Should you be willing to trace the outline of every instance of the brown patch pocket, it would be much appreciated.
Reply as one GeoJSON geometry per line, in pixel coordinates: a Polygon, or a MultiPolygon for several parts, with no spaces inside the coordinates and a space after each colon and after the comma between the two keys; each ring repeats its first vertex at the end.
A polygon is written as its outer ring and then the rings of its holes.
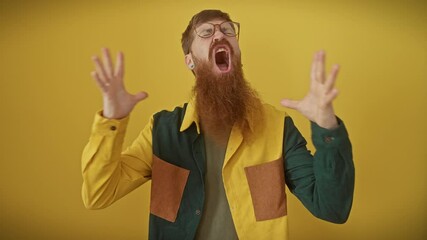
{"type": "Polygon", "coordinates": [[[189,170],[176,166],[161,159],[154,155],[153,155],[152,178],[151,194],[150,213],[171,222],[175,222],[183,194],[184,189],[189,175],[189,170]]]}
{"type": "Polygon", "coordinates": [[[254,209],[256,220],[259,221],[273,219],[287,215],[284,172],[283,163],[283,159],[281,158],[277,160],[253,166],[245,167],[245,171],[249,186],[254,209]]]}

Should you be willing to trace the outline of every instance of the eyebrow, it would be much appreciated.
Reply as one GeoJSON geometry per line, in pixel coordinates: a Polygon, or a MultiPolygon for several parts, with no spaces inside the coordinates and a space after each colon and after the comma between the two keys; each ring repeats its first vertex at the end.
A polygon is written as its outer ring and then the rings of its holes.
{"type": "MultiPolygon", "coordinates": [[[[218,23],[214,23],[211,21],[217,21],[215,20],[208,20],[210,21],[202,22],[200,23],[195,26],[196,27],[200,26],[201,25],[207,23],[216,25],[214,24],[221,24],[225,22],[230,22],[227,20],[223,20],[222,22],[218,23]]],[[[219,19],[218,21],[220,21],[219,19]]]]}

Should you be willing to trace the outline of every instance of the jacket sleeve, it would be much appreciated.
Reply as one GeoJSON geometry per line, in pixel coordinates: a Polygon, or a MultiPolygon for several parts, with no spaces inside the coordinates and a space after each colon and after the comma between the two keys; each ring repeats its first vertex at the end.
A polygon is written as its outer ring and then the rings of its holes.
{"type": "Polygon", "coordinates": [[[313,143],[316,149],[314,157],[306,147],[307,142],[295,126],[290,117],[285,117],[284,151],[285,159],[285,173],[286,183],[291,192],[296,196],[313,215],[321,219],[335,223],[346,223],[351,209],[353,197],[355,172],[352,157],[352,149],[348,134],[343,122],[338,118],[339,127],[332,130],[325,129],[312,122],[311,125],[313,143]]]}
{"type": "Polygon", "coordinates": [[[89,209],[99,209],[104,208],[110,205],[139,186],[151,179],[152,151],[152,131],[153,117],[130,146],[126,150],[122,152],[122,148],[129,117],[118,120],[103,118],[99,111],[95,117],[89,141],[84,148],[81,161],[81,169],[83,177],[82,196],[85,207],[89,209]]]}

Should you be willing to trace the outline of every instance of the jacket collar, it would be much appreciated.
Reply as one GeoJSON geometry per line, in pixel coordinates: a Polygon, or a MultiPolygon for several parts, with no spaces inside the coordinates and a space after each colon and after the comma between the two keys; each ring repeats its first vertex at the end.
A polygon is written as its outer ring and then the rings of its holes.
{"type": "Polygon", "coordinates": [[[200,127],[199,118],[196,111],[195,106],[195,99],[193,96],[188,103],[187,106],[187,107],[185,112],[183,121],[181,125],[180,132],[182,132],[186,130],[191,126],[194,121],[195,125],[196,123],[197,133],[200,134],[200,127]]]}
{"type": "MultiPolygon", "coordinates": [[[[180,128],[180,132],[182,132],[186,130],[191,126],[193,122],[196,124],[197,132],[199,134],[201,133],[200,128],[200,124],[199,117],[196,111],[195,102],[195,97],[192,97],[188,103],[187,106],[184,116],[184,118],[180,128]]],[[[249,126],[252,132],[255,130],[254,124],[256,123],[252,122],[251,122],[249,126]]],[[[233,128],[237,127],[240,131],[240,128],[236,125],[235,124],[233,128]]]]}

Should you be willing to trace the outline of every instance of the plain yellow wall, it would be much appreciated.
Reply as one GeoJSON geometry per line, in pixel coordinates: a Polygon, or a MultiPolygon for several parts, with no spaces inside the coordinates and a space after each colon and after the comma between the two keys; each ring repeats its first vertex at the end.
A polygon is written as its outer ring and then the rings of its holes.
{"type": "MultiPolygon", "coordinates": [[[[131,92],[146,90],[151,96],[134,110],[126,139],[127,145],[135,138],[152,113],[187,101],[194,80],[192,75],[185,67],[180,46],[180,36],[192,15],[206,8],[218,8],[230,13],[233,19],[241,23],[240,43],[246,77],[260,93],[264,100],[280,108],[279,101],[282,97],[301,98],[308,89],[311,58],[315,50],[326,49],[328,68],[334,63],[340,63],[342,67],[337,84],[340,94],[335,103],[336,112],[346,123],[353,145],[356,170],[356,188],[352,213],[346,225],[336,225],[316,219],[289,193],[290,237],[294,239],[427,239],[427,177],[427,126],[427,2],[423,1],[245,1],[93,1],[22,1],[1,0],[0,5],[0,104],[1,108],[0,193],[0,239],[146,239],[148,226],[149,184],[142,186],[107,209],[96,211],[85,210],[81,198],[80,155],[88,138],[94,113],[102,107],[100,94],[89,73],[93,68],[90,56],[99,53],[102,46],[110,47],[115,54],[118,50],[124,51],[126,60],[126,85],[131,92]]],[[[310,139],[309,122],[295,112],[289,111],[306,138],[310,139]]]]}

